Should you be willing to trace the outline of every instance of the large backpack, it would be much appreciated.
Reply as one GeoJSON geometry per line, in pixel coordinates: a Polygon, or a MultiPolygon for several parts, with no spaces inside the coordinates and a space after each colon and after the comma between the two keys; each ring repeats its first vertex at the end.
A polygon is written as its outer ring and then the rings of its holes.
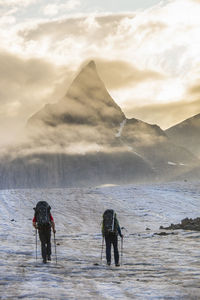
{"type": "Polygon", "coordinates": [[[103,229],[104,235],[107,234],[117,234],[117,224],[116,215],[114,211],[115,210],[109,209],[108,209],[104,212],[103,217],[103,229]]]}
{"type": "Polygon", "coordinates": [[[39,201],[34,209],[35,209],[35,214],[37,225],[39,229],[46,227],[50,227],[51,225],[50,210],[51,208],[49,204],[45,201],[39,201]]]}

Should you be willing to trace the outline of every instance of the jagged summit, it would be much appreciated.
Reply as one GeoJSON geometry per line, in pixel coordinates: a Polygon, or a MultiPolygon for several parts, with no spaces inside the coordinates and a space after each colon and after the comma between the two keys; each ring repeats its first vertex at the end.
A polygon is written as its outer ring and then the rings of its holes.
{"type": "Polygon", "coordinates": [[[35,126],[38,121],[42,122],[45,126],[56,126],[59,124],[87,124],[96,125],[100,123],[106,123],[110,127],[118,125],[125,119],[125,116],[118,105],[115,102],[109,94],[103,82],[98,74],[95,62],[92,59],[87,65],[83,67],[72,83],[65,95],[61,100],[54,104],[50,104],[34,115],[31,118],[28,123],[35,126]]]}
{"type": "MultiPolygon", "coordinates": [[[[75,96],[79,93],[85,92],[89,92],[88,89],[89,87],[93,91],[97,89],[101,89],[101,92],[108,93],[103,82],[100,78],[98,74],[95,62],[92,59],[89,63],[84,66],[76,77],[73,81],[67,92],[68,97],[69,96],[75,96]]],[[[77,96],[83,96],[82,94],[77,96]]]]}
{"type": "Polygon", "coordinates": [[[96,65],[94,60],[92,60],[85,66],[91,68],[96,68],[96,65]]]}
{"type": "Polygon", "coordinates": [[[92,59],[88,64],[84,66],[76,77],[73,81],[66,94],[67,97],[71,98],[75,98],[82,102],[83,102],[88,105],[92,105],[89,102],[99,101],[98,102],[103,104],[103,103],[109,106],[113,106],[119,110],[122,111],[119,107],[111,97],[108,92],[103,82],[99,76],[95,63],[92,59]]]}

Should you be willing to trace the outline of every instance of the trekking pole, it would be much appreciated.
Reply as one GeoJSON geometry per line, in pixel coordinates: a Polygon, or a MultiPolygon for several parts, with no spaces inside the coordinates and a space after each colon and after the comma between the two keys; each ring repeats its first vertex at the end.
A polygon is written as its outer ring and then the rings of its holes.
{"type": "Polygon", "coordinates": [[[37,260],[37,228],[35,229],[36,243],[36,262],[37,260]]]}
{"type": "MultiPolygon", "coordinates": [[[[121,265],[122,265],[123,251],[123,242],[124,234],[121,238],[121,265]]],[[[121,230],[125,230],[127,233],[128,231],[125,227],[121,227],[121,230]]]]}
{"type": "Polygon", "coordinates": [[[54,233],[54,241],[55,251],[56,261],[56,265],[57,263],[57,256],[56,249],[56,245],[55,232],[54,233]]]}
{"type": "Polygon", "coordinates": [[[121,237],[121,264],[122,266],[123,253],[123,237],[121,237]]]}
{"type": "Polygon", "coordinates": [[[103,254],[104,240],[104,236],[102,237],[102,241],[101,254],[101,265],[102,263],[103,254]]]}

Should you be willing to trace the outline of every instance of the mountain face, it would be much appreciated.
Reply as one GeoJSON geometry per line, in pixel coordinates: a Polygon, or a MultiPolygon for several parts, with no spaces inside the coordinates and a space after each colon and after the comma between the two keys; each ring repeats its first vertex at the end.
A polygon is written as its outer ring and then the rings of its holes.
{"type": "Polygon", "coordinates": [[[98,74],[95,64],[92,60],[81,71],[74,80],[63,98],[56,103],[47,105],[28,120],[27,129],[29,136],[28,142],[11,151],[1,159],[0,168],[0,188],[51,187],[89,186],[110,183],[117,184],[137,182],[145,182],[169,179],[188,170],[191,166],[197,162],[197,158],[184,148],[177,145],[171,141],[165,132],[156,125],[151,125],[136,119],[127,119],[119,107],[110,96],[98,74]]]}
{"type": "Polygon", "coordinates": [[[120,131],[126,119],[124,114],[108,93],[102,81],[99,77],[96,68],[95,64],[92,60],[88,65],[85,66],[74,80],[63,98],[56,103],[47,105],[28,120],[27,126],[27,130],[30,134],[28,143],[21,148],[17,148],[17,154],[3,159],[0,165],[0,171],[1,177],[0,184],[0,188],[25,187],[63,187],[96,185],[110,183],[126,183],[148,181],[155,172],[146,160],[136,153],[130,150],[126,145],[122,145],[120,141],[120,131]]]}
{"type": "Polygon", "coordinates": [[[121,139],[124,144],[128,145],[133,152],[137,153],[147,161],[152,167],[156,173],[158,178],[169,179],[176,174],[184,172],[189,168],[195,164],[198,160],[195,156],[191,154],[188,150],[173,143],[170,140],[163,130],[159,126],[155,125],[151,125],[140,120],[132,119],[127,119],[123,130],[121,134],[121,139]]]}
{"type": "MultiPolygon", "coordinates": [[[[92,61],[84,67],[72,83],[63,99],[54,104],[48,104],[40,111],[31,117],[28,122],[28,127],[36,130],[38,136],[37,127],[41,129],[46,133],[48,130],[48,135],[52,135],[56,139],[58,136],[58,132],[62,132],[61,140],[65,139],[68,147],[70,143],[74,143],[77,141],[92,144],[90,143],[106,144],[111,143],[117,132],[121,122],[125,119],[125,115],[111,97],[105,87],[97,72],[95,63],[92,61]]],[[[56,143],[60,143],[60,141],[56,141],[56,143]]]]}
{"type": "Polygon", "coordinates": [[[188,149],[198,157],[200,157],[200,114],[198,114],[166,130],[165,133],[169,136],[172,141],[179,145],[188,149]]]}

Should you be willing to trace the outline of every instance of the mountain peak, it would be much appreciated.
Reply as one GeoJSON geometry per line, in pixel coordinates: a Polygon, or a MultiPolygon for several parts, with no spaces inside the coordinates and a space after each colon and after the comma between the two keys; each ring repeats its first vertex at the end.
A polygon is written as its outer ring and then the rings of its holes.
{"type": "Polygon", "coordinates": [[[94,68],[96,69],[96,65],[94,60],[92,60],[85,66],[87,67],[95,69],[94,68]]]}
{"type": "Polygon", "coordinates": [[[90,60],[86,65],[82,67],[79,73],[74,80],[68,92],[68,94],[70,90],[74,85],[88,86],[93,86],[94,84],[97,85],[102,88],[104,85],[98,74],[95,62],[93,61],[95,60],[90,60]]]}
{"type": "Polygon", "coordinates": [[[93,126],[101,123],[102,126],[113,127],[118,126],[126,118],[120,107],[117,105],[108,92],[103,82],[99,76],[98,73],[95,62],[92,60],[85,65],[74,79],[65,96],[59,101],[43,109],[38,113],[36,113],[31,119],[31,123],[35,120],[41,119],[44,124],[46,125],[55,127],[58,124],[89,124],[93,126]]]}
{"type": "Polygon", "coordinates": [[[69,103],[73,100],[74,104],[76,101],[76,108],[78,103],[82,105],[89,111],[91,111],[93,116],[95,115],[97,120],[99,118],[105,121],[105,119],[110,120],[115,123],[121,123],[125,118],[125,116],[121,110],[121,108],[117,105],[108,92],[105,86],[98,73],[95,62],[92,60],[83,67],[79,73],[73,81],[66,94],[65,101],[69,103]]]}
{"type": "Polygon", "coordinates": [[[94,76],[95,74],[95,78],[97,74],[98,76],[98,73],[95,61],[93,60],[89,61],[87,64],[83,65],[83,66],[80,71],[78,76],[77,77],[81,74],[84,73],[84,74],[87,73],[87,77],[89,73],[91,75],[89,76],[94,76]]]}

